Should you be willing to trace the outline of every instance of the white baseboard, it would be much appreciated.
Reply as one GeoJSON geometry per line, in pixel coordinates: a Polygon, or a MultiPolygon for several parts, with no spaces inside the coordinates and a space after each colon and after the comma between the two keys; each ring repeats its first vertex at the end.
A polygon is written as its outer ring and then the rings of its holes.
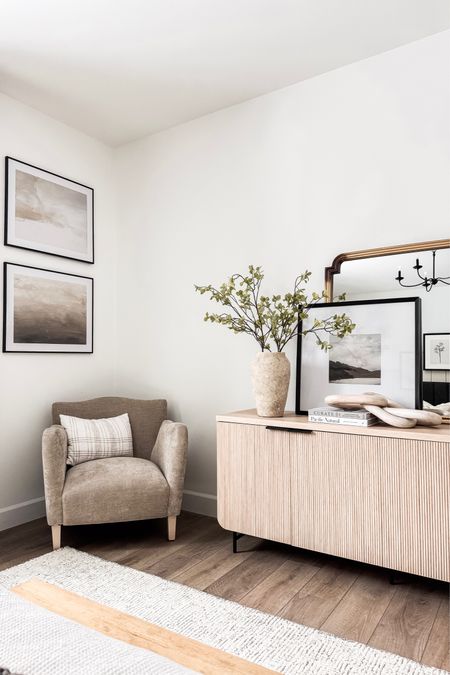
{"type": "Polygon", "coordinates": [[[38,497],[40,498],[33,499],[6,507],[0,508],[0,531],[5,530],[10,528],[45,516],[45,497],[38,497]]]}
{"type": "Polygon", "coordinates": [[[214,517],[217,517],[217,499],[216,495],[212,495],[210,494],[197,492],[185,489],[183,498],[182,509],[191,512],[214,517]]]}

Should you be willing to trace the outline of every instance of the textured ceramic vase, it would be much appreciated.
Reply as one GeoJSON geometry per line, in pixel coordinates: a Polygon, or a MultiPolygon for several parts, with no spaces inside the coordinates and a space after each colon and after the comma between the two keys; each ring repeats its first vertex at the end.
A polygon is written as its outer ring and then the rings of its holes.
{"type": "Polygon", "coordinates": [[[284,352],[273,352],[264,351],[258,353],[252,365],[252,378],[257,414],[262,417],[281,417],[284,413],[288,392],[290,376],[290,363],[284,352]]]}

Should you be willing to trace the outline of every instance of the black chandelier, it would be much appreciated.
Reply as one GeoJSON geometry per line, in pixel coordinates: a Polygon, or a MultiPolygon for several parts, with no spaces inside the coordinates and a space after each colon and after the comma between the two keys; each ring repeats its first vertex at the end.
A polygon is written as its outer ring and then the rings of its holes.
{"type": "Polygon", "coordinates": [[[423,286],[427,292],[431,291],[433,287],[440,283],[447,285],[450,285],[450,276],[446,277],[438,277],[436,274],[436,251],[432,251],[432,277],[423,276],[420,271],[423,267],[417,257],[416,263],[413,267],[416,271],[420,281],[415,284],[407,284],[401,283],[404,279],[400,269],[396,279],[402,287],[410,288],[414,287],[423,286]]]}

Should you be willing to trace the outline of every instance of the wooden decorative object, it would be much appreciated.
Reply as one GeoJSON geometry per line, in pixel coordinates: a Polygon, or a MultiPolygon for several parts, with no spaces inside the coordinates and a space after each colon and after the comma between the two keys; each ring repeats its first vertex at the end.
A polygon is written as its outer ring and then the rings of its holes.
{"type": "Polygon", "coordinates": [[[439,426],[442,422],[442,416],[436,413],[429,411],[402,408],[401,405],[381,395],[369,393],[365,393],[358,395],[330,395],[325,398],[326,405],[332,405],[346,409],[364,408],[387,424],[395,427],[404,428],[413,427],[417,424],[424,426],[439,426]]]}
{"type": "Polygon", "coordinates": [[[423,242],[398,245],[376,248],[354,251],[340,254],[335,257],[331,265],[325,268],[325,291],[330,302],[332,301],[333,296],[334,276],[340,273],[343,262],[401,254],[444,249],[450,248],[450,239],[438,240],[423,242]]]}
{"type": "Polygon", "coordinates": [[[384,407],[389,405],[389,400],[382,395],[369,393],[362,394],[336,395],[330,395],[326,397],[325,401],[327,405],[340,407],[348,409],[360,408],[364,405],[370,405],[384,407]]]}
{"type": "Polygon", "coordinates": [[[383,422],[391,426],[399,428],[410,428],[415,427],[417,423],[415,419],[407,419],[393,415],[384,408],[379,406],[370,405],[366,405],[362,407],[366,408],[365,409],[383,422]]]}
{"type": "Polygon", "coordinates": [[[442,415],[432,411],[422,410],[414,410],[397,407],[386,407],[385,411],[390,413],[395,416],[408,419],[415,419],[418,424],[425,426],[439,426],[442,422],[442,415]]]}

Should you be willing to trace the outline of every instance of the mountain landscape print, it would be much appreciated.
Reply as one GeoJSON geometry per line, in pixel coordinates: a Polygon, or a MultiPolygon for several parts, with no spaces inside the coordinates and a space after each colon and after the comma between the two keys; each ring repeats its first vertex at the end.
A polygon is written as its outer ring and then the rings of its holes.
{"type": "Polygon", "coordinates": [[[329,352],[329,383],[346,384],[381,385],[381,334],[352,334],[340,339],[333,336],[330,341],[332,348],[329,352]]]}

